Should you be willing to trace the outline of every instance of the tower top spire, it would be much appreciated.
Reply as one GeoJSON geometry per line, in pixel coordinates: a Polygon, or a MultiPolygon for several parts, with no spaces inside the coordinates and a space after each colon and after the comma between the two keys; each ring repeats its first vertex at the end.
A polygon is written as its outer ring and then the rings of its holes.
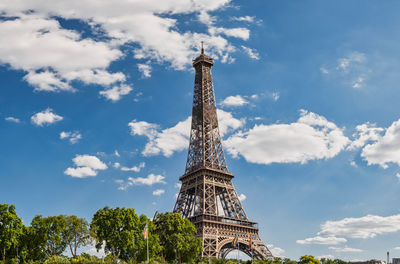
{"type": "Polygon", "coordinates": [[[203,47],[204,41],[201,41],[201,54],[204,54],[204,45],[203,47]]]}

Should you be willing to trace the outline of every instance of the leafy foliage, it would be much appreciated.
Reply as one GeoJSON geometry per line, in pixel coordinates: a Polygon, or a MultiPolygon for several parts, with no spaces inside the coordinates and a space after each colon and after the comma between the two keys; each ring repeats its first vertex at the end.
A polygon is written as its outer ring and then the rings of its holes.
{"type": "Polygon", "coordinates": [[[65,239],[66,221],[66,217],[62,215],[56,216],[43,217],[40,215],[36,215],[32,221],[31,226],[32,230],[31,230],[33,238],[34,243],[38,248],[45,256],[47,258],[54,256],[61,255],[65,250],[67,246],[67,243],[65,239]]]}
{"type": "Polygon", "coordinates": [[[15,210],[15,205],[0,204],[0,254],[2,257],[4,264],[6,260],[7,252],[14,248],[18,247],[19,242],[19,238],[20,238],[23,232],[23,227],[22,220],[18,216],[15,210]]]}
{"type": "Polygon", "coordinates": [[[77,252],[78,247],[88,245],[91,241],[90,233],[89,229],[89,225],[87,221],[74,215],[70,216],[66,216],[66,228],[64,233],[64,237],[65,241],[69,248],[72,256],[75,257],[77,256],[76,252],[77,252]]]}
{"type": "Polygon", "coordinates": [[[187,219],[183,219],[179,213],[164,213],[162,214],[158,214],[153,221],[155,225],[155,232],[159,235],[163,258],[168,261],[172,261],[176,259],[180,262],[191,263],[202,251],[201,238],[194,237],[197,231],[194,225],[187,219]]]}

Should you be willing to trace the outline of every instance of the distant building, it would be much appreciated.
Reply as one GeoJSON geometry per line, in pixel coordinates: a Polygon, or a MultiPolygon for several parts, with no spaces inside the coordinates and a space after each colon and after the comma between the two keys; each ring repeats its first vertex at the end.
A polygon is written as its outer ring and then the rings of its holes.
{"type": "Polygon", "coordinates": [[[392,264],[400,264],[400,258],[392,258],[392,264]]]}

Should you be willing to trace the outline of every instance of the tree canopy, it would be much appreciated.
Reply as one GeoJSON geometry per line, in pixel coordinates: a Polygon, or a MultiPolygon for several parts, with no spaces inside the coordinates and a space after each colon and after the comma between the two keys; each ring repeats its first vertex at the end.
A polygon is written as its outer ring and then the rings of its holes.
{"type": "Polygon", "coordinates": [[[19,242],[19,239],[23,232],[23,227],[22,220],[18,216],[15,210],[15,206],[6,204],[0,204],[0,242],[1,256],[5,264],[7,251],[18,246],[19,242]]]}
{"type": "Polygon", "coordinates": [[[162,249],[162,255],[168,262],[176,259],[180,262],[191,263],[202,251],[202,244],[201,239],[195,236],[197,231],[194,225],[187,219],[183,219],[179,213],[167,213],[157,214],[153,220],[155,225],[155,231],[159,236],[162,249]]]}

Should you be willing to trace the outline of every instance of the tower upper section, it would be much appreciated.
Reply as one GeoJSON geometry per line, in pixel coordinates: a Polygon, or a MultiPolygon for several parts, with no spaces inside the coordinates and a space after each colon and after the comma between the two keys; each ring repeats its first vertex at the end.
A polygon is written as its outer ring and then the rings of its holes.
{"type": "Polygon", "coordinates": [[[195,70],[195,79],[193,99],[192,118],[189,149],[185,172],[187,174],[201,168],[206,168],[219,170],[227,172],[228,171],[224,154],[219,130],[216,105],[213,85],[211,72],[211,68],[213,65],[213,60],[204,54],[204,50],[203,48],[200,56],[193,60],[193,66],[195,70]]]}

